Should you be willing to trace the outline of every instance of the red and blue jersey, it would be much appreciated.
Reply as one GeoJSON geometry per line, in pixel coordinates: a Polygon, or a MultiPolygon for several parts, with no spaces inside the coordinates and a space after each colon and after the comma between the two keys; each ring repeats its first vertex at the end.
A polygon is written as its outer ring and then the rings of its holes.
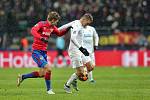
{"type": "Polygon", "coordinates": [[[45,42],[41,41],[41,38],[45,38],[47,40],[50,36],[52,33],[58,35],[56,36],[61,36],[65,34],[66,33],[66,29],[59,31],[57,27],[53,25],[52,25],[47,21],[42,21],[38,22],[33,28],[32,26],[31,33],[33,35],[34,39],[34,41],[32,45],[32,49],[35,50],[41,50],[46,51],[48,46],[48,43],[43,43],[45,42]]]}

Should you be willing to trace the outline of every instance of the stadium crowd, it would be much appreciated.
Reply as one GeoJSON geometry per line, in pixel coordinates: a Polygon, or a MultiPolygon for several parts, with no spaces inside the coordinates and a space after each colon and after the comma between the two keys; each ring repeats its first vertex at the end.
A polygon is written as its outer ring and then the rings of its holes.
{"type": "MultiPolygon", "coordinates": [[[[59,26],[73,20],[77,19],[86,12],[89,12],[93,14],[94,20],[93,26],[98,27],[106,27],[112,29],[116,29],[123,26],[124,27],[146,27],[150,26],[150,16],[148,4],[148,0],[0,0],[0,45],[2,44],[1,41],[5,33],[9,34],[5,37],[9,37],[7,41],[11,41],[10,43],[8,42],[8,46],[13,41],[9,40],[15,37],[22,37],[22,35],[26,35],[25,36],[29,35],[29,28],[31,28],[34,24],[40,20],[46,19],[45,17],[50,10],[55,10],[59,12],[62,18],[59,24],[59,26]]],[[[98,31],[99,34],[102,33],[98,31]]]]}

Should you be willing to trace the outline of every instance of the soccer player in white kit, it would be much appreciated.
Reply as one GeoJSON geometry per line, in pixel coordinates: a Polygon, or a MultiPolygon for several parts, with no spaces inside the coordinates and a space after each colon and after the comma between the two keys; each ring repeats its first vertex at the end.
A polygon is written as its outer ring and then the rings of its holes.
{"type": "Polygon", "coordinates": [[[71,75],[71,76],[64,86],[65,91],[68,93],[72,93],[71,90],[70,86],[72,83],[73,88],[78,91],[77,84],[77,79],[82,80],[83,80],[81,76],[83,75],[84,71],[84,65],[86,65],[88,72],[92,71],[94,67],[91,63],[91,60],[89,56],[89,53],[86,48],[83,47],[83,30],[85,27],[93,22],[93,18],[91,14],[87,13],[85,14],[78,20],[73,21],[60,27],[59,30],[61,30],[68,27],[72,27],[71,32],[70,44],[69,45],[68,53],[71,59],[73,68],[77,69],[76,70],[76,72],[71,75]],[[83,59],[84,57],[84,61],[83,59]]]}
{"type": "MultiPolygon", "coordinates": [[[[83,48],[86,48],[87,49],[89,53],[89,57],[91,58],[91,62],[94,67],[95,65],[95,57],[94,52],[97,48],[98,50],[98,44],[99,38],[97,33],[94,27],[87,25],[89,26],[86,26],[83,30],[83,48]]],[[[88,74],[89,81],[91,82],[95,82],[93,78],[93,75],[91,70],[88,74]]],[[[86,60],[86,57],[84,55],[83,59],[85,63],[86,60]]]]}

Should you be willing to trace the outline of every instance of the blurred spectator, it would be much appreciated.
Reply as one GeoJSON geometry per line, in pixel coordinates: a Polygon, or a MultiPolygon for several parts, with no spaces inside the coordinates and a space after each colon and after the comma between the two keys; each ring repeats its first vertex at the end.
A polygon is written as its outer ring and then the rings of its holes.
{"type": "Polygon", "coordinates": [[[57,56],[63,56],[64,58],[63,51],[65,47],[65,41],[63,37],[57,37],[56,42],[57,54],[58,52],[57,56]]]}
{"type": "Polygon", "coordinates": [[[140,34],[137,39],[136,42],[136,43],[140,48],[140,50],[145,50],[147,48],[148,44],[148,42],[146,38],[143,34],[140,34]]]}
{"type": "Polygon", "coordinates": [[[27,51],[28,51],[28,48],[29,46],[27,38],[24,36],[21,38],[21,41],[20,50],[27,51]]]}
{"type": "Polygon", "coordinates": [[[63,53],[65,46],[65,41],[63,37],[57,37],[56,41],[57,55],[54,60],[54,63],[56,67],[61,67],[66,65],[66,60],[63,53]]]}
{"type": "Polygon", "coordinates": [[[74,0],[76,1],[68,0],[9,0],[11,1],[5,0],[1,0],[0,3],[0,12],[1,18],[5,18],[5,16],[8,16],[7,19],[11,19],[10,26],[12,26],[17,23],[21,21],[25,20],[29,23],[29,27],[35,24],[38,20],[43,19],[49,10],[56,10],[62,15],[63,19],[61,24],[65,24],[63,22],[72,20],[77,19],[83,14],[86,12],[88,12],[92,13],[95,19],[95,21],[94,25],[101,26],[107,25],[110,26],[115,22],[118,22],[120,26],[141,26],[145,24],[150,26],[150,18],[148,6],[148,0],[85,0],[87,1],[81,0],[74,0]],[[144,20],[147,23],[143,23],[144,20]]]}
{"type": "Polygon", "coordinates": [[[0,35],[0,49],[2,46],[2,37],[0,35]]]}
{"type": "MultiPolygon", "coordinates": [[[[8,39],[15,37],[17,33],[17,35],[21,36],[23,35],[18,33],[26,32],[27,30],[26,29],[32,26],[37,22],[40,20],[46,19],[45,17],[50,10],[55,10],[59,12],[62,17],[61,22],[58,24],[60,25],[64,24],[70,21],[80,18],[80,16],[86,12],[91,12],[94,18],[94,23],[92,24],[96,27],[101,27],[99,28],[107,27],[108,30],[121,31],[122,27],[124,29],[130,28],[134,29],[138,27],[139,28],[141,29],[150,26],[149,0],[0,0],[0,34],[4,34],[7,33],[8,35],[8,39]]],[[[11,39],[10,42],[8,43],[11,43],[11,39]]]]}

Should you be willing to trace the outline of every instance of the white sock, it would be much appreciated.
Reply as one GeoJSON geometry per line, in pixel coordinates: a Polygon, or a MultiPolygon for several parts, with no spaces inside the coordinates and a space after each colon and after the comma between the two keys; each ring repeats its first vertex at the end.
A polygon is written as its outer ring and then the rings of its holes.
{"type": "Polygon", "coordinates": [[[88,76],[89,80],[93,80],[93,75],[91,70],[88,74],[88,76]]]}
{"type": "Polygon", "coordinates": [[[75,74],[77,73],[73,73],[69,79],[66,84],[68,86],[70,86],[73,81],[79,77],[75,74]]]}

